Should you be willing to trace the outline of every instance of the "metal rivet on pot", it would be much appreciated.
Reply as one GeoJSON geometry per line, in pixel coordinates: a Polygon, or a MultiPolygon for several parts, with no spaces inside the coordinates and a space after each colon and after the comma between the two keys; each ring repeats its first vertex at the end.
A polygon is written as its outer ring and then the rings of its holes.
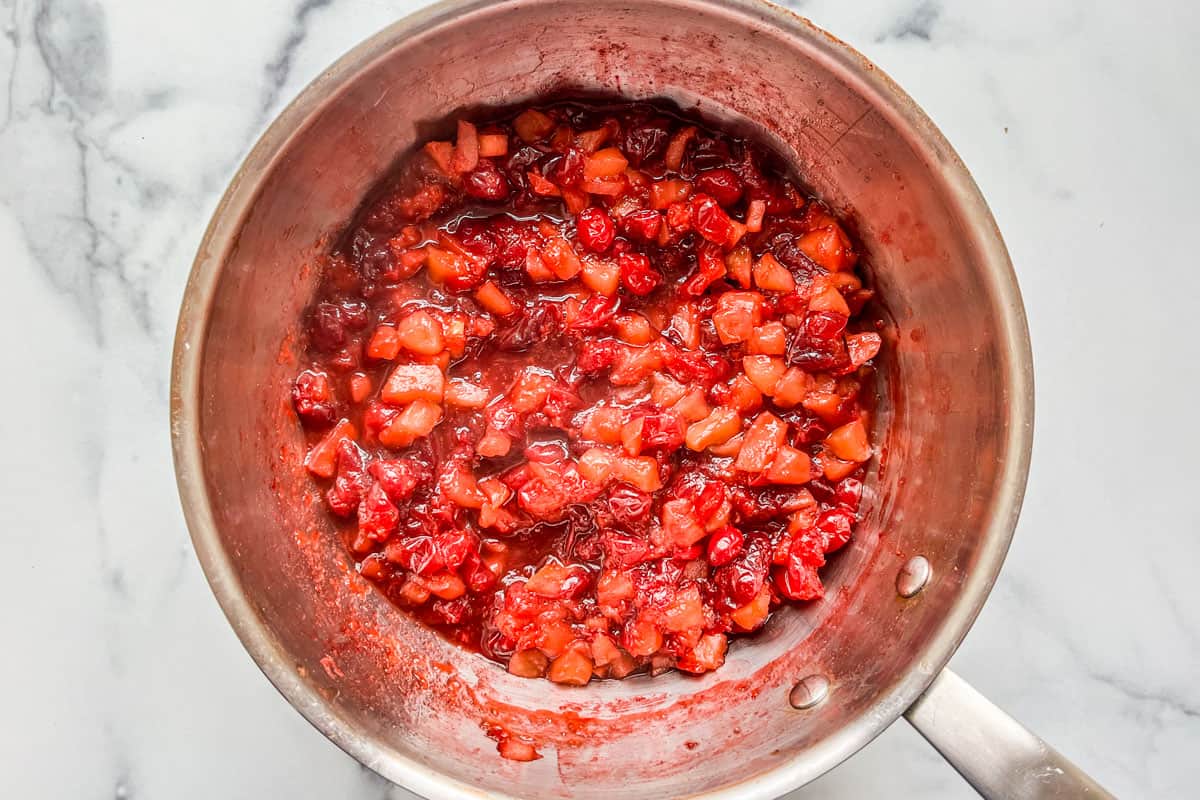
{"type": "Polygon", "coordinates": [[[798,682],[789,693],[789,702],[792,707],[799,710],[809,709],[819,704],[826,699],[829,692],[830,683],[827,678],[821,675],[814,674],[806,677],[798,682]]]}
{"type": "Polygon", "coordinates": [[[911,598],[920,592],[927,584],[932,574],[932,570],[930,564],[924,556],[915,556],[907,561],[902,567],[897,577],[896,584],[897,591],[903,598],[911,598]]]}

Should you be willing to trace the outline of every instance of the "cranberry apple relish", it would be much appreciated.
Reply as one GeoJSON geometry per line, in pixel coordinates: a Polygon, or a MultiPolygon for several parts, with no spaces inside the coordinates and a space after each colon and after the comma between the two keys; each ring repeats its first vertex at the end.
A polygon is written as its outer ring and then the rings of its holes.
{"type": "Polygon", "coordinates": [[[870,444],[871,366],[882,338],[855,319],[872,294],[856,273],[857,251],[840,224],[819,201],[805,197],[757,147],[652,106],[562,103],[479,124],[458,120],[455,141],[429,141],[379,186],[330,255],[306,326],[307,367],[296,377],[292,402],[311,442],[305,465],[319,482],[362,575],[422,621],[522,676],[574,684],[672,668],[699,674],[722,666],[729,635],[758,630],[779,604],[822,597],[819,569],[852,536],[870,444]]]}

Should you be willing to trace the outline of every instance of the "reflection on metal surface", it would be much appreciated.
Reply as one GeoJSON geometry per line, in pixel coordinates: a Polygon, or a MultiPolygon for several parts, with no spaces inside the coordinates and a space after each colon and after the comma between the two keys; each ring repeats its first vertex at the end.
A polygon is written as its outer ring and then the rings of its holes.
{"type": "Polygon", "coordinates": [[[803,710],[811,708],[823,702],[829,694],[830,684],[826,676],[813,674],[803,679],[796,684],[789,693],[789,702],[792,707],[798,710],[803,710]]]}
{"type": "Polygon", "coordinates": [[[928,560],[922,556],[915,556],[907,561],[902,567],[897,577],[896,588],[901,597],[912,598],[924,589],[931,577],[932,571],[928,560]]]}

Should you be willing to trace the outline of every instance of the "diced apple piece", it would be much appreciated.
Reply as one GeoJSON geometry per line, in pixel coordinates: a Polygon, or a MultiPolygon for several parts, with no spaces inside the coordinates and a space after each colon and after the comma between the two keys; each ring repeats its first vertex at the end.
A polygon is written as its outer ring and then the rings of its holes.
{"type": "Polygon", "coordinates": [[[444,350],[445,342],[442,324],[434,315],[425,310],[419,310],[404,317],[397,325],[397,336],[402,347],[419,355],[434,355],[444,350]]]}
{"type": "Polygon", "coordinates": [[[602,406],[598,406],[591,411],[587,418],[581,431],[584,438],[593,441],[606,444],[621,444],[621,433],[625,418],[625,412],[620,409],[602,406]]]}
{"type": "Polygon", "coordinates": [[[479,156],[492,158],[507,155],[509,147],[508,138],[506,134],[481,134],[479,138],[478,150],[479,156]]]}
{"type": "Polygon", "coordinates": [[[349,380],[350,395],[353,402],[360,403],[364,401],[370,393],[372,388],[372,382],[370,377],[363,373],[354,373],[349,380]]]}
{"type": "Polygon", "coordinates": [[[767,618],[770,608],[770,589],[765,585],[756,596],[750,602],[734,611],[730,616],[731,621],[742,631],[753,631],[760,627],[767,618]]]}
{"type": "Polygon", "coordinates": [[[584,166],[584,179],[588,181],[594,181],[612,178],[623,174],[628,166],[628,161],[619,149],[611,147],[597,151],[586,159],[584,166]]]}
{"type": "Polygon", "coordinates": [[[480,285],[474,295],[476,300],[483,309],[499,316],[507,316],[515,312],[515,306],[499,286],[489,280],[480,285]]]}
{"type": "Polygon", "coordinates": [[[389,447],[404,447],[429,434],[441,419],[442,410],[440,405],[426,400],[418,399],[410,403],[385,426],[378,435],[379,442],[389,447]]]}
{"type": "Polygon", "coordinates": [[[745,433],[735,464],[737,469],[749,472],[763,472],[769,468],[784,443],[787,427],[783,421],[769,412],[762,412],[755,419],[745,433]]]}
{"type": "Polygon", "coordinates": [[[580,277],[584,285],[596,292],[610,297],[616,295],[619,289],[620,271],[618,263],[614,260],[591,257],[583,259],[582,270],[580,277]]]}
{"type": "Polygon", "coordinates": [[[590,643],[590,651],[594,664],[598,667],[605,666],[619,660],[623,654],[612,637],[604,633],[598,633],[590,643]]]}
{"type": "Polygon", "coordinates": [[[448,141],[429,141],[424,146],[424,150],[434,162],[440,171],[446,175],[452,175],[452,170],[451,164],[454,154],[454,144],[448,141]]]}
{"type": "Polygon", "coordinates": [[[716,670],[723,665],[727,648],[727,637],[722,633],[713,633],[702,636],[690,652],[681,653],[677,661],[676,666],[685,672],[700,673],[716,670]]]}
{"type": "Polygon", "coordinates": [[[821,459],[821,466],[825,477],[830,480],[835,481],[840,480],[848,475],[858,468],[859,463],[851,461],[844,461],[833,456],[829,453],[825,453],[821,459]]]}
{"type": "Polygon", "coordinates": [[[808,307],[810,312],[826,311],[849,316],[850,310],[841,292],[830,282],[826,280],[814,280],[808,307]]]}
{"type": "Polygon", "coordinates": [[[751,354],[772,355],[783,356],[787,348],[787,338],[785,326],[780,321],[773,321],[763,324],[755,329],[747,345],[747,352],[751,354]]]}
{"type": "Polygon", "coordinates": [[[730,344],[749,340],[752,336],[755,328],[761,323],[763,299],[762,295],[756,292],[725,292],[718,297],[712,320],[722,344],[730,344]]]}
{"type": "Polygon", "coordinates": [[[464,508],[481,509],[487,498],[480,488],[473,473],[467,463],[458,459],[451,459],[446,465],[438,481],[438,487],[443,496],[460,506],[464,508]]]}
{"type": "Polygon", "coordinates": [[[745,374],[739,374],[732,379],[729,384],[729,396],[728,405],[743,414],[755,412],[761,408],[763,400],[763,394],[745,374]]]}
{"type": "Polygon", "coordinates": [[[430,279],[436,283],[445,284],[455,289],[471,288],[479,282],[483,271],[480,265],[461,254],[435,246],[429,246],[425,248],[426,263],[430,279]]]}
{"type": "Polygon", "coordinates": [[[644,345],[649,343],[655,338],[656,334],[649,321],[643,315],[635,313],[617,315],[614,320],[618,338],[630,344],[637,345],[644,345]]]}
{"type": "Polygon", "coordinates": [[[518,413],[526,414],[540,410],[545,403],[555,379],[533,368],[526,368],[520,375],[507,395],[518,413]]]}
{"type": "Polygon", "coordinates": [[[623,602],[635,597],[635,588],[629,575],[625,572],[609,569],[601,573],[596,585],[596,600],[602,611],[609,612],[619,612],[623,602]]]}
{"type": "Polygon", "coordinates": [[[475,169],[479,160],[479,142],[476,127],[471,123],[460,119],[457,124],[457,135],[454,153],[451,163],[451,169],[456,172],[461,173],[469,172],[475,169]]]}
{"type": "Polygon", "coordinates": [[[764,355],[743,356],[743,369],[747,377],[759,391],[768,396],[772,395],[779,381],[787,369],[786,364],[781,358],[764,355]]]}
{"type": "Polygon", "coordinates": [[[622,447],[627,454],[631,456],[636,456],[640,454],[642,450],[642,434],[644,426],[644,417],[637,417],[630,420],[623,425],[621,431],[621,441],[622,447]]]}
{"type": "Polygon", "coordinates": [[[544,113],[535,109],[527,109],[517,116],[513,123],[514,130],[523,141],[531,143],[543,138],[550,134],[555,128],[555,123],[553,119],[544,113]]]}
{"type": "Polygon", "coordinates": [[[347,419],[341,419],[325,436],[322,440],[312,447],[306,455],[304,462],[305,467],[314,475],[324,478],[332,478],[336,472],[338,446],[343,439],[353,440],[357,438],[357,431],[354,425],[347,419]]]}
{"type": "Polygon", "coordinates": [[[582,269],[582,263],[568,241],[556,235],[547,241],[542,250],[542,257],[545,263],[553,273],[555,278],[562,280],[568,280],[579,274],[582,269]]]}
{"type": "Polygon", "coordinates": [[[831,273],[852,268],[856,260],[848,238],[837,223],[830,221],[827,226],[805,234],[796,242],[803,253],[831,273]]]}
{"type": "Polygon", "coordinates": [[[586,646],[580,647],[573,647],[568,649],[551,663],[547,676],[552,681],[560,684],[582,686],[587,684],[591,678],[594,665],[586,646]]]}
{"type": "Polygon", "coordinates": [[[784,444],[779,450],[766,475],[767,479],[773,483],[795,485],[807,483],[812,477],[812,462],[807,454],[784,444]]]}
{"type": "Polygon", "coordinates": [[[698,129],[694,126],[686,126],[675,133],[669,142],[664,159],[664,163],[669,170],[676,171],[680,169],[688,144],[698,135],[698,129]]]}
{"type": "Polygon", "coordinates": [[[366,354],[369,358],[379,360],[394,360],[401,349],[400,339],[394,325],[381,324],[374,331],[367,345],[366,354]]]}
{"type": "Polygon", "coordinates": [[[394,368],[381,391],[381,397],[384,402],[395,405],[400,405],[418,400],[440,402],[444,396],[445,380],[443,372],[434,364],[401,364],[394,368]]]}
{"type": "Polygon", "coordinates": [[[693,423],[706,418],[711,411],[704,390],[698,387],[692,389],[683,397],[678,400],[670,409],[676,413],[687,423],[693,423]]]}
{"type": "Polygon", "coordinates": [[[577,469],[584,478],[594,484],[601,487],[606,486],[614,472],[617,457],[615,453],[603,448],[591,448],[583,453],[579,458],[577,469]]]}
{"type": "Polygon", "coordinates": [[[516,651],[511,657],[508,664],[508,671],[514,675],[527,678],[537,678],[543,676],[550,660],[538,649],[516,651]]]}
{"type": "Polygon", "coordinates": [[[751,200],[748,205],[745,221],[745,226],[748,232],[755,233],[761,231],[766,209],[766,203],[762,200],[751,200]]]}
{"type": "Polygon", "coordinates": [[[662,633],[650,620],[638,618],[629,622],[626,626],[623,638],[623,644],[625,648],[633,657],[644,657],[652,655],[661,649],[663,642],[662,633]]]}
{"type": "Polygon", "coordinates": [[[784,374],[776,385],[772,398],[776,405],[782,408],[792,408],[801,402],[808,393],[812,381],[808,374],[796,367],[791,367],[784,374]]]}
{"type": "Polygon", "coordinates": [[[664,609],[664,629],[673,633],[682,633],[702,629],[705,625],[704,605],[697,587],[693,584],[677,592],[674,598],[664,609]]]}
{"type": "Polygon", "coordinates": [[[679,548],[687,548],[707,535],[705,529],[695,517],[693,511],[693,503],[689,500],[683,498],[669,501],[664,504],[662,510],[662,520],[663,530],[667,537],[679,548]]]}
{"type": "Polygon", "coordinates": [[[560,619],[556,619],[548,622],[543,625],[538,633],[538,648],[546,655],[552,659],[556,658],[575,642],[576,638],[575,633],[569,625],[560,619]]]}
{"type": "Polygon", "coordinates": [[[466,591],[466,586],[459,576],[452,573],[446,572],[427,577],[423,577],[422,581],[432,594],[443,600],[454,600],[464,595],[466,591]]]}
{"type": "Polygon", "coordinates": [[[705,419],[695,422],[688,427],[685,437],[685,443],[689,449],[699,452],[715,445],[723,444],[739,433],[742,427],[741,416],[735,409],[719,407],[714,409],[705,419]]]}
{"type": "Polygon", "coordinates": [[[667,179],[654,182],[650,188],[650,205],[653,210],[665,210],[674,203],[685,200],[691,194],[692,186],[690,182],[682,179],[667,179]]]}
{"type": "Polygon", "coordinates": [[[851,364],[857,367],[865,363],[877,355],[881,347],[881,338],[878,333],[866,332],[864,333],[850,334],[845,337],[845,343],[851,364]]]}
{"type": "Polygon", "coordinates": [[[662,486],[659,474],[659,465],[655,458],[648,456],[633,457],[627,456],[621,456],[614,461],[613,477],[628,483],[646,492],[653,492],[659,490],[662,486]]]}
{"type": "Polygon", "coordinates": [[[828,434],[825,440],[826,445],[837,457],[845,461],[858,462],[863,462],[869,459],[871,455],[871,448],[866,430],[861,420],[855,420],[837,428],[828,434]]]}
{"type": "Polygon", "coordinates": [[[483,408],[488,402],[489,394],[486,388],[460,378],[454,378],[449,381],[445,388],[444,399],[446,404],[460,408],[483,408]]]}
{"type": "Polygon", "coordinates": [[[790,271],[785,267],[771,254],[767,253],[753,266],[753,279],[756,286],[765,291],[791,292],[796,289],[796,282],[790,271]]]}
{"type": "Polygon", "coordinates": [[[744,434],[740,433],[723,444],[709,446],[708,452],[715,456],[722,457],[735,457],[740,450],[742,442],[744,438],[744,434]]]}
{"type": "Polygon", "coordinates": [[[727,274],[745,289],[750,288],[752,280],[752,266],[753,258],[751,252],[746,246],[741,245],[725,256],[727,274]]]}
{"type": "Polygon", "coordinates": [[[687,392],[686,386],[668,375],[661,373],[656,373],[651,378],[651,401],[662,408],[669,408],[681,399],[687,392]]]}
{"type": "Polygon", "coordinates": [[[505,456],[512,448],[512,439],[506,434],[489,427],[476,444],[476,453],[485,458],[505,456]]]}

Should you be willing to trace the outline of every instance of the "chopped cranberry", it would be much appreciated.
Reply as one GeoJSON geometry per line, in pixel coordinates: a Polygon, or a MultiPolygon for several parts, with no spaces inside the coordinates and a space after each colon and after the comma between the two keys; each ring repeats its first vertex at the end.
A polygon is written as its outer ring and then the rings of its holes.
{"type": "Polygon", "coordinates": [[[589,207],[581,212],[576,218],[576,229],[579,240],[584,247],[595,253],[604,253],[612,246],[616,233],[613,221],[609,214],[602,209],[595,207],[589,207]]]}
{"type": "Polygon", "coordinates": [[[358,522],[360,532],[370,539],[377,541],[383,541],[391,532],[395,530],[399,522],[399,513],[397,509],[391,502],[382,488],[378,483],[373,483],[358,509],[358,522]]]}
{"type": "Polygon", "coordinates": [[[322,429],[331,426],[337,419],[337,411],[333,401],[332,388],[327,374],[317,370],[306,370],[298,375],[292,390],[293,406],[302,423],[307,427],[314,429],[322,429]]]}
{"type": "Polygon", "coordinates": [[[840,481],[837,485],[834,497],[838,505],[850,512],[856,512],[859,506],[863,490],[863,483],[860,479],[853,477],[847,477],[840,481]]]}
{"type": "Polygon", "coordinates": [[[695,184],[698,191],[709,195],[716,199],[722,206],[728,207],[733,205],[741,198],[743,191],[743,185],[741,180],[733,170],[723,167],[703,171],[697,175],[695,184]]]}
{"type": "Polygon", "coordinates": [[[731,219],[714,198],[706,195],[697,195],[692,199],[693,217],[693,224],[696,231],[709,241],[718,244],[724,244],[728,242],[733,231],[731,219]]]}
{"type": "Polygon", "coordinates": [[[580,183],[584,177],[585,158],[582,152],[575,148],[570,148],[562,156],[552,162],[548,167],[545,174],[548,179],[559,186],[574,186],[580,183]]]}
{"type": "Polygon", "coordinates": [[[337,447],[337,473],[333,484],[327,493],[327,502],[334,513],[344,517],[352,515],[357,509],[364,495],[370,486],[371,480],[364,465],[364,453],[352,440],[342,438],[337,447]]]}
{"type": "Polygon", "coordinates": [[[658,236],[663,220],[662,215],[652,209],[641,209],[627,214],[620,219],[623,232],[632,238],[645,242],[654,241],[658,236]]]}

